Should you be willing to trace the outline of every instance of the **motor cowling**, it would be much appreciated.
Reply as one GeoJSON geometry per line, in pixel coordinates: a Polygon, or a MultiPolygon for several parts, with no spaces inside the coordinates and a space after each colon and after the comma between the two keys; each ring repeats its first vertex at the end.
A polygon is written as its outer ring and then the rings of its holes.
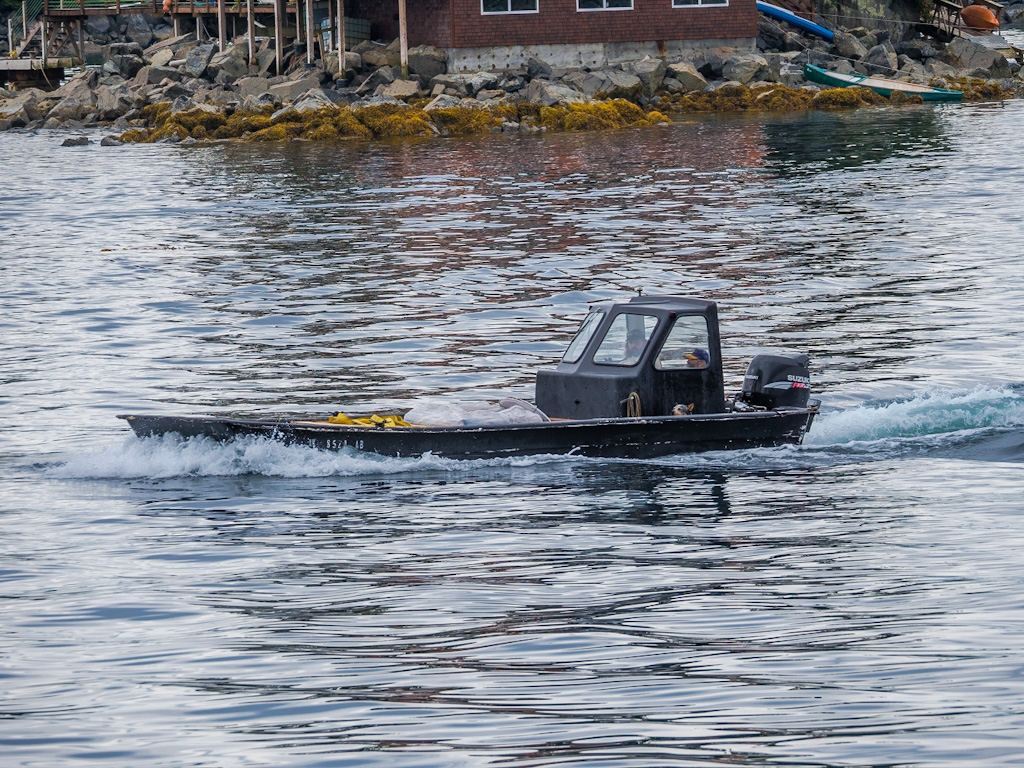
{"type": "Polygon", "coordinates": [[[745,375],[740,400],[754,406],[771,409],[782,406],[804,407],[808,405],[810,394],[809,356],[805,354],[792,354],[774,353],[756,355],[751,361],[745,375]]]}

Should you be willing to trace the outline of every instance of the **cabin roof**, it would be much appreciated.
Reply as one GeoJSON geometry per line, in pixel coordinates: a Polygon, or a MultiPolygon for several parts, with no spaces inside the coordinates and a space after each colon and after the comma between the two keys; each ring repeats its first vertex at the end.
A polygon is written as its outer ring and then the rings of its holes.
{"type": "Polygon", "coordinates": [[[708,310],[716,307],[715,302],[710,300],[674,295],[642,295],[633,297],[627,302],[616,302],[602,306],[609,309],[614,308],[623,308],[627,306],[633,310],[650,309],[658,312],[671,311],[690,314],[706,314],[708,310]]]}

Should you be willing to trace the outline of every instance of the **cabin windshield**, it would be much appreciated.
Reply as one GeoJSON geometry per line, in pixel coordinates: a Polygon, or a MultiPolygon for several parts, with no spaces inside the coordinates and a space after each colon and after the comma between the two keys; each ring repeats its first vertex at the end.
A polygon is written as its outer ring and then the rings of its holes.
{"type": "Polygon", "coordinates": [[[584,320],[562,358],[562,362],[574,363],[579,361],[604,316],[604,312],[598,311],[592,311],[584,320]]]}
{"type": "Polygon", "coordinates": [[[638,362],[657,324],[657,316],[634,313],[621,313],[614,319],[594,356],[594,363],[604,365],[633,366],[638,362]]]}
{"type": "Polygon", "coordinates": [[[708,368],[710,362],[707,319],[702,315],[677,317],[655,361],[655,367],[664,370],[708,368]]]}

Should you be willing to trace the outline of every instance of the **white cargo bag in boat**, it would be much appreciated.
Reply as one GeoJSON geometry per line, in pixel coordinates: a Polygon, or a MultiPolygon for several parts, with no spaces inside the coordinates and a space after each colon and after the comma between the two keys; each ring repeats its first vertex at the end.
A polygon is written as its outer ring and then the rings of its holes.
{"type": "Polygon", "coordinates": [[[469,401],[458,403],[424,403],[415,406],[403,416],[412,425],[453,427],[458,426],[487,426],[540,423],[550,421],[546,415],[530,403],[514,398],[504,398],[496,403],[485,401],[469,401]]]}

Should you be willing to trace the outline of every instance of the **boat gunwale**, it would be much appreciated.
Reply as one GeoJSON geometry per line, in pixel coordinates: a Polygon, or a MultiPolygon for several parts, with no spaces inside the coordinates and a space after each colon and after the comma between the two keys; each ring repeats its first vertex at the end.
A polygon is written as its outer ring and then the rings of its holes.
{"type": "Polygon", "coordinates": [[[629,417],[610,417],[587,419],[570,419],[520,424],[491,424],[448,426],[435,426],[419,425],[401,426],[338,424],[320,420],[223,418],[214,416],[180,416],[133,414],[121,414],[116,417],[130,422],[138,419],[155,419],[218,424],[250,428],[264,428],[269,430],[296,429],[334,433],[352,432],[359,433],[370,433],[383,431],[416,434],[447,434],[556,429],[616,425],[637,426],[729,420],[755,420],[767,418],[776,418],[803,413],[818,414],[819,404],[804,407],[782,406],[772,410],[734,411],[719,413],[629,417]]]}
{"type": "Polygon", "coordinates": [[[894,91],[921,96],[925,101],[957,101],[962,99],[963,91],[941,88],[912,82],[879,77],[868,75],[834,72],[809,63],[804,63],[804,74],[807,79],[820,84],[839,87],[862,87],[889,97],[894,91]],[[808,71],[824,79],[819,80],[809,76],[808,71]]]}

